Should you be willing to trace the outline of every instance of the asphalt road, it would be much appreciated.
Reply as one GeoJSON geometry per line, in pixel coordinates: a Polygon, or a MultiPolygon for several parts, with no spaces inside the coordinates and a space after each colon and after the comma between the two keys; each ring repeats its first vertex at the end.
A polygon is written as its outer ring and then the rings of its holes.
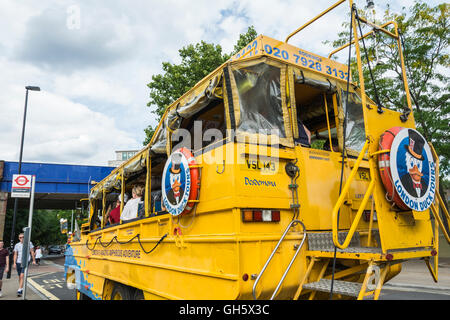
{"type": "Polygon", "coordinates": [[[57,267],[52,268],[47,272],[40,273],[29,275],[28,278],[29,283],[33,286],[36,292],[45,300],[76,300],[76,295],[75,290],[71,290],[67,289],[64,274],[64,255],[51,255],[43,258],[41,263],[49,265],[50,264],[57,267]]]}
{"type": "Polygon", "coordinates": [[[450,295],[439,293],[434,293],[424,292],[420,290],[418,291],[412,291],[387,290],[382,289],[384,290],[380,296],[380,300],[405,300],[409,301],[414,300],[450,300],[450,295]]]}
{"type": "MultiPolygon", "coordinates": [[[[46,262],[55,266],[51,271],[29,276],[30,284],[39,292],[42,299],[47,300],[76,300],[75,290],[69,290],[66,286],[64,276],[64,256],[51,256],[46,258],[46,262]]],[[[379,300],[450,300],[450,293],[442,290],[435,290],[428,287],[416,287],[412,288],[406,287],[399,288],[391,287],[384,287],[380,296],[379,300]]]]}

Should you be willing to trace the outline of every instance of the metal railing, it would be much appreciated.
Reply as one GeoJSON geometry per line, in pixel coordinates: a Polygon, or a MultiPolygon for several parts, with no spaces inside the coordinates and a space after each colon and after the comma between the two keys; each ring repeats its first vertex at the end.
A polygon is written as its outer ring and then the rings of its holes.
{"type": "Polygon", "coordinates": [[[263,267],[260,273],[259,273],[253,286],[252,294],[254,299],[256,300],[256,288],[260,280],[266,269],[273,257],[275,253],[284,239],[291,227],[300,224],[303,229],[303,238],[295,253],[278,284],[271,297],[270,300],[273,300],[277,294],[283,282],[293,263],[304,244],[307,235],[305,225],[299,220],[293,219],[289,224],[285,230],[282,236],[266,262],[263,267]]]}
{"type": "Polygon", "coordinates": [[[448,243],[450,244],[450,236],[439,214],[439,209],[441,209],[447,222],[447,226],[448,226],[450,230],[450,217],[449,213],[441,196],[439,193],[439,158],[432,144],[430,142],[429,144],[433,157],[436,164],[436,169],[435,171],[437,184],[436,185],[437,193],[436,191],[435,197],[436,207],[433,202],[430,207],[432,212],[440,227],[448,243]]]}
{"type": "MultiPolygon", "coordinates": [[[[333,242],[335,246],[341,249],[347,248],[356,230],[365,207],[373,191],[375,185],[375,181],[372,177],[367,190],[364,196],[359,209],[355,217],[348,233],[345,239],[343,244],[339,243],[338,234],[338,213],[341,207],[344,202],[351,184],[356,175],[361,162],[368,149],[369,145],[369,140],[366,141],[361,151],[351,172],[349,177],[344,186],[336,204],[335,205],[332,212],[332,228],[333,242]]],[[[343,158],[342,161],[346,161],[343,158]]]]}

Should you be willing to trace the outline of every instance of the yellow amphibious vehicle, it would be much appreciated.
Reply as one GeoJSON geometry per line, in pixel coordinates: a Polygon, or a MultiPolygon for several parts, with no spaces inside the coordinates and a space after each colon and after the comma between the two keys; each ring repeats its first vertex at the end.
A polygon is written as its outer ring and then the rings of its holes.
{"type": "Polygon", "coordinates": [[[348,43],[325,58],[288,44],[288,39],[345,1],[341,0],[294,32],[283,42],[261,35],[168,107],[150,143],[133,157],[92,188],[89,196],[90,220],[74,233],[67,246],[65,264],[68,286],[76,289],[78,299],[277,299],[378,298],[383,285],[401,271],[401,263],[409,259],[424,258],[434,279],[438,280],[438,248],[439,226],[445,233],[444,222],[438,213],[441,207],[446,219],[450,219],[438,192],[439,160],[432,146],[416,131],[396,22],[389,22],[375,28],[397,40],[408,107],[405,112],[396,112],[376,105],[365,93],[360,42],[371,34],[359,34],[357,24],[369,22],[359,17],[352,0],[348,0],[352,17],[351,46],[355,48],[359,74],[359,84],[351,80],[348,66],[329,59],[338,51],[349,47],[348,43]],[[115,207],[117,195],[131,198],[126,204],[120,203],[121,221],[107,220],[109,209],[115,207]],[[144,192],[135,191],[138,185],[144,186],[144,192]]]}

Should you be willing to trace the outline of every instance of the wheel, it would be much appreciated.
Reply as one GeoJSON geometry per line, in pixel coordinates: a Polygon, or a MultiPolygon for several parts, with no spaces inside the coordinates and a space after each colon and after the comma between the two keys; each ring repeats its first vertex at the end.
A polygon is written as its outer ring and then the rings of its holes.
{"type": "Polygon", "coordinates": [[[76,299],[79,300],[91,300],[88,296],[84,294],[77,290],[76,293],[76,299]]]}
{"type": "Polygon", "coordinates": [[[134,295],[132,291],[129,287],[120,284],[116,284],[114,287],[114,288],[111,295],[111,300],[132,300],[134,295]]]}

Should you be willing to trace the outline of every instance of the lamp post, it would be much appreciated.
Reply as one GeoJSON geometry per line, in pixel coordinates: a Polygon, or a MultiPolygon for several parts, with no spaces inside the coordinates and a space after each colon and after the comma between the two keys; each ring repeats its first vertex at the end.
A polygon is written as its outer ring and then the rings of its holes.
{"type": "MultiPolygon", "coordinates": [[[[22,159],[25,129],[26,119],[27,108],[28,96],[28,91],[40,91],[40,87],[34,86],[25,86],[26,92],[24,111],[22,131],[21,142],[20,148],[19,159],[18,174],[21,174],[22,159]]],[[[16,197],[14,201],[14,206],[12,226],[10,242],[10,249],[9,270],[7,276],[8,280],[11,276],[11,272],[12,268],[11,268],[13,261],[13,254],[14,244],[15,230],[16,218],[18,203],[18,198],[16,197]]]]}

